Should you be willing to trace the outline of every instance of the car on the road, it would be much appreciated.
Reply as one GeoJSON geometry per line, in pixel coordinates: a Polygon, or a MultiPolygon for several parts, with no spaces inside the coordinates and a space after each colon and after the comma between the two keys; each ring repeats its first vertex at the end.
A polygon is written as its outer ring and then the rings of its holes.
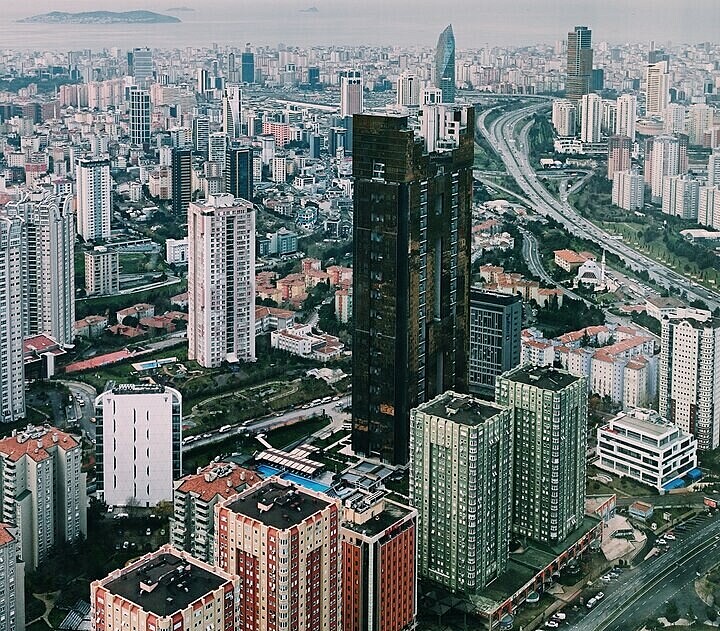
{"type": "Polygon", "coordinates": [[[594,598],[591,598],[587,601],[586,606],[588,609],[592,609],[595,605],[597,603],[597,599],[593,597],[594,598]]]}
{"type": "Polygon", "coordinates": [[[567,617],[566,613],[560,612],[556,612],[552,615],[552,619],[559,620],[557,621],[562,621],[566,619],[567,617]]]}
{"type": "Polygon", "coordinates": [[[604,594],[602,591],[597,593],[595,597],[596,601],[599,601],[603,599],[605,595],[604,594]]]}
{"type": "Polygon", "coordinates": [[[552,628],[554,629],[559,627],[560,626],[558,622],[553,620],[550,620],[545,623],[545,627],[548,628],[552,628]]]}
{"type": "Polygon", "coordinates": [[[219,433],[224,433],[228,432],[232,430],[232,426],[230,425],[225,425],[221,427],[218,429],[219,433]]]}
{"type": "Polygon", "coordinates": [[[664,536],[665,539],[669,541],[673,541],[677,539],[676,538],[674,534],[672,533],[666,533],[664,536]]]}
{"type": "Polygon", "coordinates": [[[667,542],[665,538],[662,537],[657,540],[657,544],[663,546],[667,545],[667,542]]]}

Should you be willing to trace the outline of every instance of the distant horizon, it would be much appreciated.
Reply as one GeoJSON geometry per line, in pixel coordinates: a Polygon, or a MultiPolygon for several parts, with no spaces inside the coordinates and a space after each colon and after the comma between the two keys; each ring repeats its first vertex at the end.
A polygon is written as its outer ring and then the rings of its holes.
{"type": "Polygon", "coordinates": [[[4,33],[2,48],[67,50],[81,48],[149,46],[159,48],[197,47],[214,43],[239,46],[250,40],[253,45],[274,46],[281,42],[291,46],[367,46],[433,47],[441,30],[449,23],[453,24],[458,49],[477,49],[485,45],[516,48],[553,43],[564,38],[575,25],[587,25],[593,32],[593,43],[628,44],[656,42],[656,46],[665,46],[668,41],[690,45],[707,41],[718,42],[720,31],[720,2],[716,0],[697,0],[688,6],[673,0],[607,0],[601,3],[590,0],[514,0],[499,6],[492,0],[451,0],[445,3],[434,0],[364,0],[361,4],[351,0],[266,0],[261,4],[241,5],[232,0],[186,0],[165,2],[141,0],[34,0],[30,5],[18,3],[3,7],[0,23],[4,33]],[[166,14],[173,7],[187,7],[195,11],[171,13],[182,20],[182,24],[134,26],[132,33],[124,32],[121,25],[75,25],[71,27],[38,25],[18,29],[15,20],[52,11],[74,12],[104,10],[119,12],[142,9],[166,14]],[[318,13],[305,12],[309,7],[317,7],[318,13]]]}

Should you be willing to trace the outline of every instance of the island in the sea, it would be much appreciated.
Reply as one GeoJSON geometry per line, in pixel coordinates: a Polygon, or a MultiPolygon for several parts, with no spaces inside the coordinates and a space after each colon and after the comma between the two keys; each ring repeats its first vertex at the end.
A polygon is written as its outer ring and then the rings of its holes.
{"type": "Polygon", "coordinates": [[[100,11],[70,13],[57,11],[28,17],[18,21],[22,23],[65,24],[116,24],[120,23],[147,24],[175,23],[181,22],[180,18],[143,10],[122,12],[100,11]]]}
{"type": "Polygon", "coordinates": [[[319,11],[320,10],[316,7],[313,6],[305,9],[301,9],[300,12],[305,13],[318,13],[319,11]]]}

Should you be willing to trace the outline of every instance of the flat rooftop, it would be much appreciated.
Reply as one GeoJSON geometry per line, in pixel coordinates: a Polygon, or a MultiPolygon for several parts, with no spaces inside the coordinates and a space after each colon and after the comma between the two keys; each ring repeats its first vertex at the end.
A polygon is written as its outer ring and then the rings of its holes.
{"type": "Polygon", "coordinates": [[[576,382],[579,378],[573,375],[568,372],[548,367],[530,366],[524,366],[513,371],[505,377],[511,381],[530,385],[547,390],[555,391],[559,391],[576,382]]]}
{"type": "Polygon", "coordinates": [[[505,408],[496,404],[478,399],[471,396],[448,391],[418,408],[424,413],[443,418],[462,424],[470,426],[480,425],[501,413],[505,408]]]}
{"type": "Polygon", "coordinates": [[[386,502],[382,512],[362,523],[357,523],[346,521],[342,524],[345,528],[366,536],[373,537],[383,532],[389,527],[405,518],[412,511],[394,503],[386,502]]]}
{"type": "Polygon", "coordinates": [[[255,487],[242,496],[226,505],[234,513],[241,514],[261,522],[266,525],[280,529],[286,529],[299,524],[308,518],[331,504],[331,500],[325,500],[315,495],[308,493],[300,487],[292,483],[282,484],[273,481],[255,487]]]}
{"type": "Polygon", "coordinates": [[[155,557],[149,558],[147,562],[103,585],[108,591],[137,605],[145,611],[161,616],[168,616],[187,607],[198,599],[215,590],[228,581],[226,578],[210,572],[174,554],[163,553],[155,557]]]}
{"type": "Polygon", "coordinates": [[[624,414],[616,417],[610,421],[613,425],[617,425],[629,429],[638,431],[655,438],[659,438],[672,433],[678,428],[668,422],[653,422],[649,420],[642,419],[629,414],[624,414]]]}

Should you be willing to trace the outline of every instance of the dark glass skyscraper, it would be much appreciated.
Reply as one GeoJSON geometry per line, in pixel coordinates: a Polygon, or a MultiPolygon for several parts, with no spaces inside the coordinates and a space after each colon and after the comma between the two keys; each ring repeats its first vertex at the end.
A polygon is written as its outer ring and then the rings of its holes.
{"type": "Polygon", "coordinates": [[[174,215],[179,216],[187,212],[188,206],[191,200],[192,192],[192,150],[183,148],[175,148],[172,152],[171,174],[172,186],[172,209],[174,215]]]}
{"type": "Polygon", "coordinates": [[[254,53],[249,50],[247,47],[246,50],[241,53],[241,79],[243,83],[255,83],[255,72],[254,53]]]}
{"type": "Polygon", "coordinates": [[[496,377],[520,365],[521,355],[522,302],[520,295],[511,295],[485,290],[478,286],[472,286],[470,293],[469,367],[469,391],[490,399],[494,398],[496,377]]]}
{"type": "Polygon", "coordinates": [[[442,98],[444,103],[453,103],[455,100],[455,40],[452,25],[448,25],[444,31],[440,34],[437,45],[435,57],[435,85],[442,90],[442,98]]]}
{"type": "Polygon", "coordinates": [[[225,174],[225,179],[226,191],[234,196],[234,197],[252,201],[254,197],[253,174],[253,149],[250,147],[230,147],[226,153],[225,174]]]}
{"type": "Polygon", "coordinates": [[[443,150],[427,151],[429,139],[416,135],[403,115],[355,115],[353,121],[354,228],[353,339],[353,448],[360,453],[377,455],[387,462],[407,463],[409,454],[409,410],[449,389],[467,391],[467,338],[469,307],[470,248],[474,115],[473,108],[439,107],[434,113],[441,122],[442,144],[434,136],[432,146],[442,145],[443,150]]]}
{"type": "Polygon", "coordinates": [[[569,99],[578,100],[584,95],[590,93],[592,84],[592,75],[593,53],[591,46],[591,37],[592,31],[585,26],[576,26],[572,32],[568,32],[566,95],[569,99]]]}

